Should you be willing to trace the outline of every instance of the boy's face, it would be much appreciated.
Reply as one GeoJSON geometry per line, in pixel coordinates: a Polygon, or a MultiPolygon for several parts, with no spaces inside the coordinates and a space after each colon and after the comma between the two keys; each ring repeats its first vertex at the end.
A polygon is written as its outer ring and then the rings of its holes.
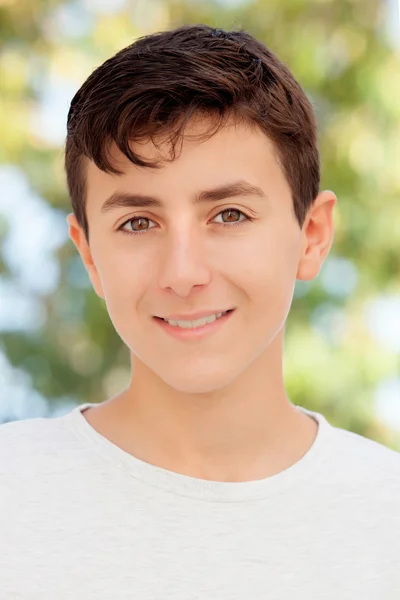
{"type": "MultiPolygon", "coordinates": [[[[114,327],[133,355],[172,388],[184,392],[206,392],[228,385],[265,352],[277,335],[281,334],[291,305],[296,278],[311,279],[316,276],[331,245],[333,233],[332,210],[336,199],[332,192],[321,192],[301,231],[294,214],[290,189],[274,156],[272,145],[263,133],[240,124],[223,128],[208,140],[201,142],[185,138],[180,156],[172,163],[164,163],[159,170],[136,167],[114,147],[112,156],[125,173],[120,176],[105,174],[88,160],[87,175],[87,214],[90,230],[90,248],[73,215],[69,215],[70,235],[80,252],[97,294],[105,300],[114,327]],[[210,333],[198,338],[181,339],[170,334],[155,317],[192,314],[204,311],[209,314],[229,309],[235,310],[210,333]],[[193,203],[192,198],[202,192],[239,181],[257,186],[262,194],[239,195],[193,203]],[[157,197],[162,206],[132,207],[122,206],[103,212],[102,205],[115,192],[157,197]],[[124,225],[125,233],[117,229],[124,225]]],[[[161,156],[150,141],[133,147],[144,158],[161,156]]],[[[193,122],[187,133],[199,133],[202,122],[193,122]]]]}

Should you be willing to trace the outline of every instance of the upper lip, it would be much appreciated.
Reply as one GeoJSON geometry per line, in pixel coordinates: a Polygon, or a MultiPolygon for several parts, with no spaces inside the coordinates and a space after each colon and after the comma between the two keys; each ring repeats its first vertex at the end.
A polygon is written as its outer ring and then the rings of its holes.
{"type": "Polygon", "coordinates": [[[214,315],[214,314],[223,313],[229,310],[234,310],[232,309],[223,309],[215,310],[211,309],[211,310],[202,311],[197,313],[182,315],[184,314],[176,314],[160,317],[166,320],[181,321],[188,321],[195,320],[214,315]]]}

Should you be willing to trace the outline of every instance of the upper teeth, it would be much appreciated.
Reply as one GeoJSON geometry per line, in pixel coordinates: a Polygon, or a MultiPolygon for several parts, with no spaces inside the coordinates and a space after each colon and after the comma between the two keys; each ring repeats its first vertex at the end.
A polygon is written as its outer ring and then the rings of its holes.
{"type": "Polygon", "coordinates": [[[184,328],[191,328],[203,326],[210,323],[214,322],[215,320],[228,312],[228,311],[223,312],[208,316],[200,319],[189,321],[178,321],[163,319],[171,325],[184,328]]]}

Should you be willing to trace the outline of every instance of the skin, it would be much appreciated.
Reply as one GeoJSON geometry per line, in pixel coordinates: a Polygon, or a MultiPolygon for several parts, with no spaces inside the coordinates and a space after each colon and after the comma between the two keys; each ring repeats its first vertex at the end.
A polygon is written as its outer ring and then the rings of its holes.
{"type": "MultiPolygon", "coordinates": [[[[116,396],[84,412],[85,419],[102,435],[137,458],[177,473],[217,481],[247,481],[265,478],[292,466],[309,450],[317,433],[317,422],[295,408],[286,395],[283,376],[283,350],[285,322],[291,306],[296,279],[311,280],[317,276],[333,242],[333,212],[337,197],[330,190],[319,193],[301,229],[294,215],[290,188],[274,155],[273,146],[264,133],[242,124],[227,123],[219,132],[203,142],[185,138],[178,158],[157,170],[136,167],[113,145],[112,158],[125,172],[120,176],[106,174],[87,160],[87,213],[90,231],[90,246],[73,213],[68,216],[70,238],[78,249],[97,295],[104,300],[114,327],[130,352],[132,375],[128,387],[116,396]],[[167,335],[151,317],[235,307],[234,314],[215,334],[195,342],[178,340],[167,335]],[[233,197],[194,205],[190,198],[194,193],[240,179],[261,187],[266,197],[233,197]],[[116,191],[134,192],[160,197],[163,208],[118,208],[104,214],[99,210],[106,199],[116,191]],[[126,223],[124,230],[147,229],[144,234],[126,235],[117,229],[134,216],[151,220],[126,223]],[[235,226],[232,222],[245,221],[244,214],[254,219],[235,226]],[[230,208],[235,214],[222,213],[230,208]]],[[[132,147],[146,158],[159,157],[165,146],[156,149],[150,141],[132,147]]],[[[186,132],[198,134],[205,123],[194,119],[186,132]]]]}

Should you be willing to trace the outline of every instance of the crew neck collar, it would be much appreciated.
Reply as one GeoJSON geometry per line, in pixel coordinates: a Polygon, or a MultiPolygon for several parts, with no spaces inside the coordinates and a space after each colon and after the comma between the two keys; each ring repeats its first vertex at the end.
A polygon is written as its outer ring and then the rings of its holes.
{"type": "Polygon", "coordinates": [[[297,409],[311,416],[318,424],[317,434],[312,445],[305,455],[292,465],[281,472],[263,479],[243,482],[225,482],[200,479],[168,470],[146,462],[126,452],[96,431],[89,423],[83,415],[83,411],[97,405],[93,403],[85,403],[77,406],[61,418],[81,442],[90,447],[110,463],[126,472],[133,477],[151,486],[177,495],[195,498],[201,500],[219,502],[237,502],[263,498],[283,492],[294,486],[307,481],[322,463],[330,448],[329,439],[334,429],[322,414],[304,408],[296,405],[297,409]]]}

